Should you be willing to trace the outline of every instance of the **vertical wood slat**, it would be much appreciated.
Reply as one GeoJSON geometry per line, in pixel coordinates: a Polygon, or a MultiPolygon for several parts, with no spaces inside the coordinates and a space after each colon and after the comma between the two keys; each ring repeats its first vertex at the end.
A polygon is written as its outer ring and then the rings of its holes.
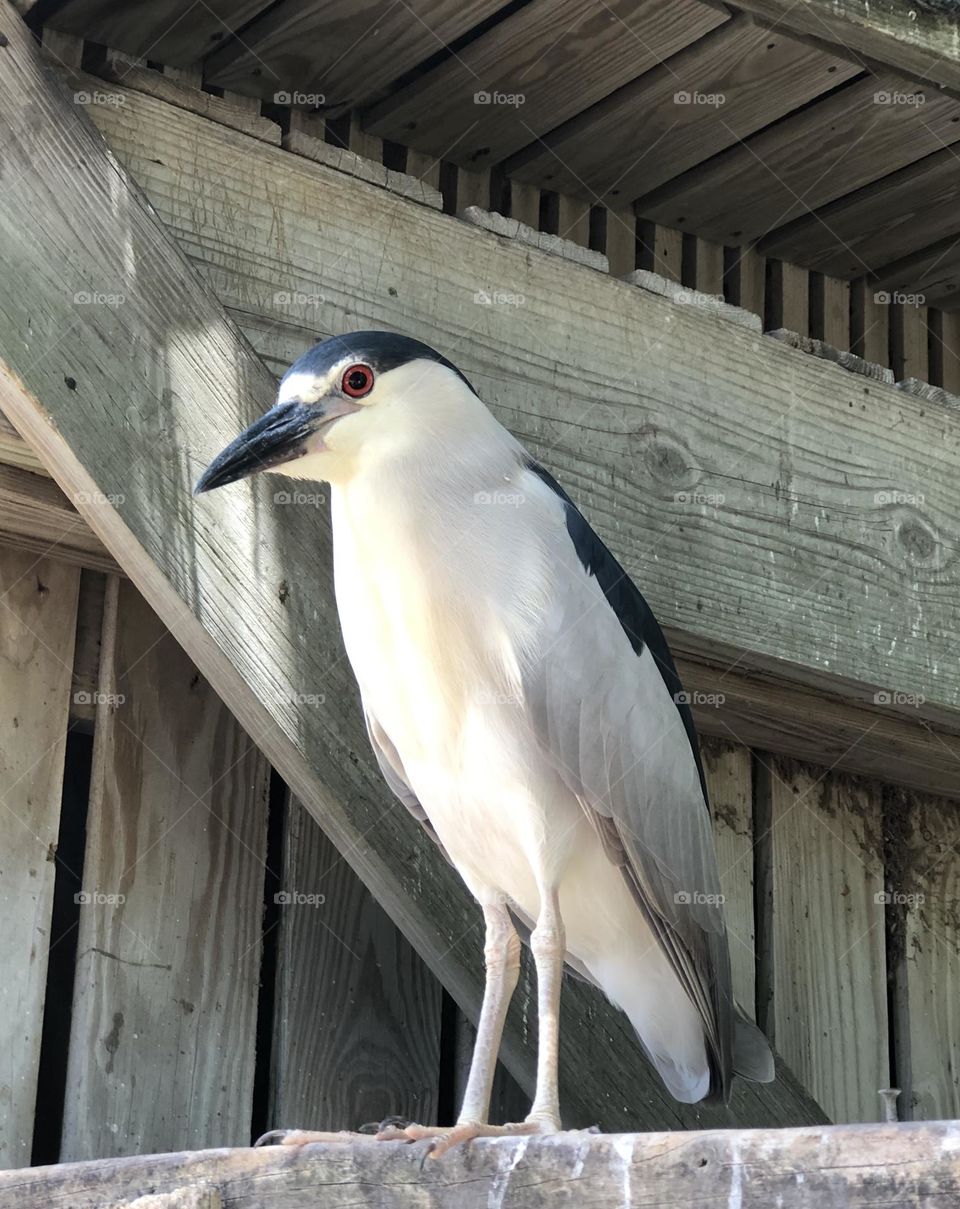
{"type": "Polygon", "coordinates": [[[638,227],[642,250],[640,267],[651,271],[673,281],[680,282],[682,277],[683,234],[679,231],[664,227],[648,220],[640,219],[638,227]]]}
{"type": "Polygon", "coordinates": [[[80,571],[76,566],[0,546],[0,808],[4,840],[0,852],[0,1064],[0,1167],[26,1166],[30,1164],[54,883],[71,682],[80,571]]]}
{"type": "Polygon", "coordinates": [[[851,351],[871,362],[886,367],[890,366],[889,331],[889,307],[881,300],[883,296],[867,278],[859,278],[851,283],[851,351]]]}
{"type": "Polygon", "coordinates": [[[421,152],[409,147],[407,153],[406,172],[423,181],[426,185],[439,190],[440,184],[441,160],[428,153],[421,152]]]}
{"type": "Polygon", "coordinates": [[[637,219],[632,209],[618,210],[607,209],[605,217],[606,236],[605,245],[605,252],[608,258],[610,275],[621,277],[637,269],[637,219]]]}
{"type": "Polygon", "coordinates": [[[880,1120],[878,1088],[889,1086],[881,795],[853,778],[830,775],[820,781],[821,772],[778,758],[771,763],[773,1003],[776,1047],[788,1065],[836,1123],[880,1120]]]}
{"type": "Polygon", "coordinates": [[[751,1019],[755,1019],[756,975],[753,858],[754,847],[752,805],[752,757],[749,749],[711,738],[702,738],[701,751],[713,818],[713,826],[730,951],[734,1000],[751,1019]]]}
{"type": "Polygon", "coordinates": [[[893,303],[888,308],[890,319],[891,366],[898,381],[913,378],[927,382],[929,374],[927,318],[927,307],[893,303]]]}
{"type": "Polygon", "coordinates": [[[810,273],[810,334],[842,351],[850,348],[850,285],[847,281],[827,275],[810,273]]]}
{"type": "Polygon", "coordinates": [[[291,799],[284,839],[279,950],[274,1015],[274,1039],[270,1116],[273,1127],[350,1129],[394,1115],[425,1124],[436,1123],[440,1056],[441,986],[300,802],[291,799]]]}
{"type": "Polygon", "coordinates": [[[561,238],[569,240],[586,248],[589,244],[589,224],[590,208],[589,203],[563,194],[558,194],[558,234],[561,238]]]}
{"type": "Polygon", "coordinates": [[[539,229],[540,201],[540,191],[538,187],[514,180],[510,180],[510,216],[534,229],[539,229]]]}
{"type": "Polygon", "coordinates": [[[697,291],[723,298],[724,292],[723,284],[724,270],[724,250],[723,245],[700,239],[696,239],[696,256],[695,287],[697,291]]]}
{"type": "Polygon", "coordinates": [[[903,1113],[910,1119],[937,1120],[960,1116],[960,907],[960,866],[955,803],[918,795],[908,800],[907,850],[891,886],[899,898],[892,906],[905,909],[905,976],[909,1067],[906,1080],[910,1096],[903,1113]]]}
{"type": "Polygon", "coordinates": [[[941,312],[941,323],[940,338],[942,342],[941,354],[942,372],[942,385],[944,389],[956,395],[960,395],[960,312],[941,312]]]}
{"type": "Polygon", "coordinates": [[[730,275],[732,279],[731,301],[742,308],[758,315],[763,319],[765,314],[766,259],[756,251],[755,245],[735,249],[735,254],[730,275]]]}
{"type": "Polygon", "coordinates": [[[809,300],[808,271],[787,262],[771,259],[767,264],[767,291],[765,299],[766,326],[774,330],[782,328],[805,336],[809,334],[809,300]]]}
{"type": "Polygon", "coordinates": [[[106,593],[78,953],[63,1126],[62,1161],[247,1143],[252,1104],[269,766],[132,584],[109,577],[106,593]]]}
{"type": "Polygon", "coordinates": [[[463,210],[470,206],[476,206],[486,210],[490,210],[490,170],[479,172],[459,168],[457,178],[457,210],[463,210]]]}

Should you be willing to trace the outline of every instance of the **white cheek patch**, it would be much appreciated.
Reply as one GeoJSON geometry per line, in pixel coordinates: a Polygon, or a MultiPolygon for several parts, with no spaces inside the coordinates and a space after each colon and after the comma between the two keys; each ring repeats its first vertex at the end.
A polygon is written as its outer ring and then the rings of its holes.
{"type": "Polygon", "coordinates": [[[294,401],[298,401],[309,404],[314,403],[327,394],[329,389],[329,378],[317,379],[315,375],[308,372],[295,372],[287,375],[282,381],[278,390],[277,403],[282,404],[294,401]]]}

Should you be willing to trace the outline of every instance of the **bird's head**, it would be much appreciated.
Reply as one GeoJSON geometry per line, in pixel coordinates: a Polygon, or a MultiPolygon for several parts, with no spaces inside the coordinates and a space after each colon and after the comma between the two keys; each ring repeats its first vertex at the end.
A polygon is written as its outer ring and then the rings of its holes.
{"type": "Polygon", "coordinates": [[[422,447],[425,434],[441,435],[446,427],[454,432],[459,412],[481,405],[467,379],[445,358],[419,341],[390,332],[364,331],[331,338],[313,347],[290,368],[281,380],[275,405],[234,440],[206,467],[194,490],[201,493],[268,469],[297,478],[337,482],[388,459],[422,447]]]}

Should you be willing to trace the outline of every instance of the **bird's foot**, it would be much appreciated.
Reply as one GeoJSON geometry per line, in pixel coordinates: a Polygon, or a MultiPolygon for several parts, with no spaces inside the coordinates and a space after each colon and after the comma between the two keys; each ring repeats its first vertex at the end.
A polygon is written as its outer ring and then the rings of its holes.
{"type": "Polygon", "coordinates": [[[437,1159],[453,1147],[480,1137],[500,1137],[545,1135],[558,1132],[559,1127],[553,1123],[540,1118],[529,1118],[523,1122],[494,1125],[473,1121],[461,1121],[452,1126],[427,1126],[411,1124],[405,1126],[389,1125],[376,1135],[378,1140],[391,1140],[413,1142],[427,1139],[431,1142],[425,1157],[437,1159]]]}
{"type": "Polygon", "coordinates": [[[290,1130],[273,1130],[263,1135],[253,1144],[257,1147],[274,1144],[296,1146],[318,1143],[347,1143],[359,1141],[398,1141],[409,1143],[426,1140],[431,1141],[425,1157],[438,1158],[453,1147],[480,1137],[498,1137],[546,1135],[558,1132],[559,1127],[551,1121],[540,1118],[529,1118],[523,1122],[494,1125],[472,1121],[463,1121],[451,1126],[427,1126],[415,1123],[404,1123],[395,1118],[382,1122],[377,1132],[290,1130]]]}

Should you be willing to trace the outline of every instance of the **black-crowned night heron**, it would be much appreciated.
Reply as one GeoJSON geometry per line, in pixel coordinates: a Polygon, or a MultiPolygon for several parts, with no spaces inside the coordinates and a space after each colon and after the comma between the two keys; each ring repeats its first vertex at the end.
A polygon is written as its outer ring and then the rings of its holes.
{"type": "MultiPolygon", "coordinates": [[[[213,460],[196,487],[203,492],[266,469],[331,484],[335,587],[345,646],[358,683],[373,751],[393,792],[443,847],[482,909],[486,927],[486,985],[470,1073],[457,1126],[388,1128],[379,1137],[439,1137],[438,1149],[477,1135],[547,1133],[561,1129],[557,1071],[559,998],[564,961],[598,985],[626,1014],[670,1093],[684,1103],[727,1098],[733,1072],[764,1081],[773,1078],[773,1058],[762,1034],[738,1015],[732,1002],[729,957],[707,797],[692,719],[664,636],[639,591],[560,486],[495,419],[457,368],[425,344],[390,332],[361,332],[324,341],[296,362],[280,383],[277,404],[213,460]],[[535,1099],[526,1122],[493,1127],[487,1123],[492,1081],[507,1007],[517,980],[520,950],[515,918],[528,929],[538,980],[539,1045],[535,1099]]],[[[341,1140],[345,1135],[291,1131],[284,1141],[341,1140]]]]}

